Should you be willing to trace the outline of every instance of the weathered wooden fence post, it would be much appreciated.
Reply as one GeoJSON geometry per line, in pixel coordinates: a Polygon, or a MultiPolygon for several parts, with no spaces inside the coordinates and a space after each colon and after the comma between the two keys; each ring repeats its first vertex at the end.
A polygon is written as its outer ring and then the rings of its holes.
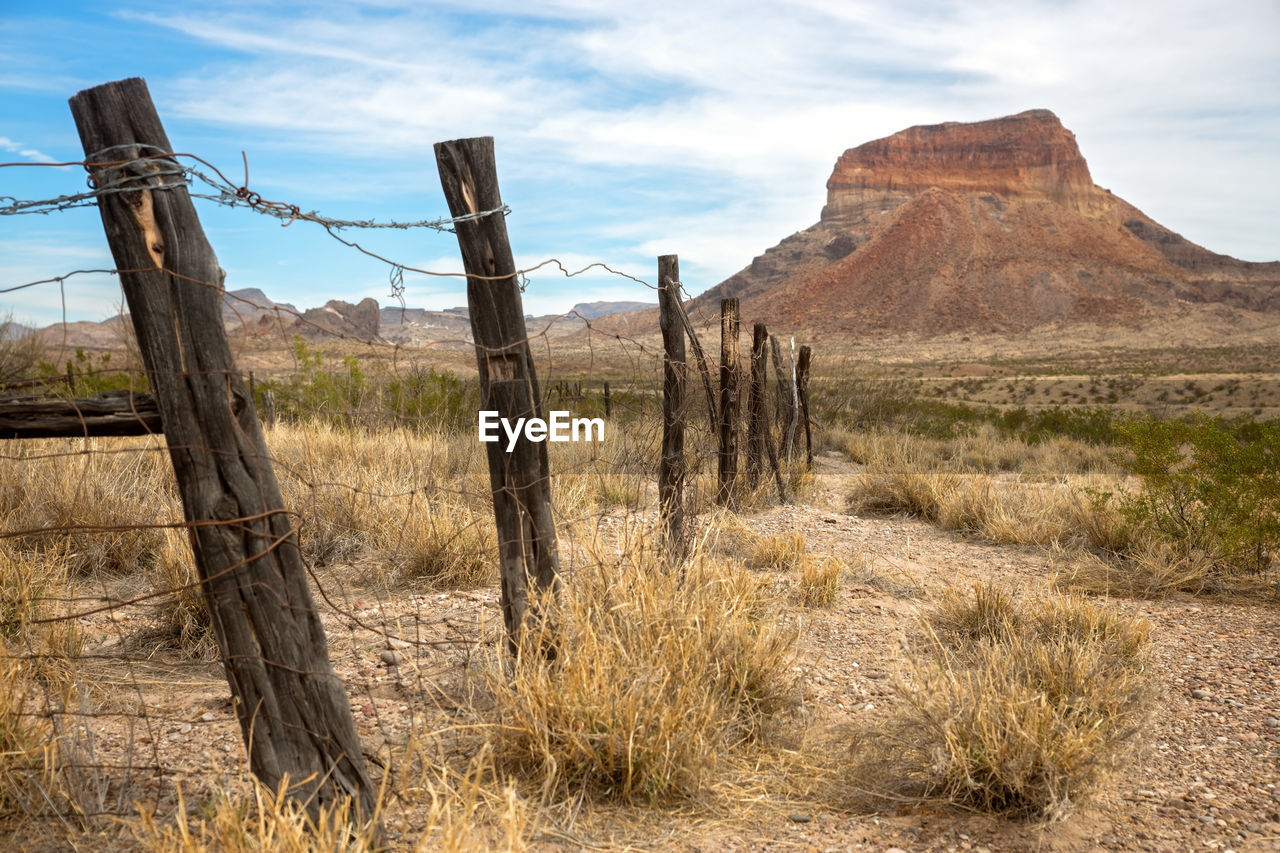
{"type": "Polygon", "coordinates": [[[679,265],[677,255],[663,255],[658,258],[658,287],[660,322],[664,348],[663,411],[662,449],[659,473],[659,506],[665,532],[665,542],[668,565],[675,565],[683,556],[684,544],[683,527],[684,519],[683,496],[685,477],[684,447],[686,364],[685,329],[680,317],[679,265]]]}
{"type": "Polygon", "coordinates": [[[699,339],[685,308],[679,298],[679,292],[674,306],[679,310],[680,319],[693,351],[706,397],[707,411],[711,434],[717,434],[719,422],[715,394],[712,388],[712,383],[707,360],[699,339]]]}
{"type": "Polygon", "coordinates": [[[739,302],[737,298],[726,298],[721,301],[721,336],[719,428],[717,505],[729,505],[733,498],[737,475],[738,451],[737,431],[738,427],[739,335],[739,302]]]}
{"type": "Polygon", "coordinates": [[[791,335],[789,352],[790,400],[790,417],[787,424],[786,441],[786,462],[789,475],[792,462],[792,453],[794,445],[795,433],[798,424],[800,413],[796,368],[796,357],[795,338],[791,335]]]}
{"type": "Polygon", "coordinates": [[[797,367],[797,386],[802,417],[804,425],[806,452],[806,465],[812,468],[813,460],[811,437],[809,398],[808,390],[810,374],[812,350],[808,345],[802,345],[799,351],[797,367]]]}
{"type": "Polygon", "coordinates": [[[748,396],[747,481],[749,490],[758,488],[760,476],[764,468],[765,446],[765,435],[768,430],[765,394],[765,351],[767,343],[767,333],[765,323],[754,323],[753,330],[748,396]]]}
{"type": "Polygon", "coordinates": [[[780,345],[776,335],[770,333],[768,342],[770,351],[770,356],[775,378],[773,412],[773,421],[780,436],[785,435],[785,431],[789,408],[789,395],[787,377],[783,369],[780,345]]]}
{"type": "Polygon", "coordinates": [[[790,372],[782,368],[782,348],[778,343],[778,336],[772,333],[769,337],[769,358],[773,363],[773,418],[778,426],[778,435],[784,439],[782,443],[786,448],[787,465],[791,466],[791,453],[790,434],[786,426],[791,423],[791,412],[792,380],[790,372]]]}
{"type": "Polygon", "coordinates": [[[609,420],[612,416],[612,406],[610,384],[606,378],[603,383],[603,401],[605,418],[609,420]]]}
{"type": "Polygon", "coordinates": [[[330,665],[324,631],[307,585],[307,572],[289,516],[285,510],[254,406],[232,356],[221,319],[222,271],[199,223],[181,171],[143,80],[132,78],[81,91],[69,101],[95,186],[124,190],[100,195],[98,205],[163,426],[202,583],[254,775],[272,789],[288,777],[293,794],[315,816],[320,808],[349,795],[364,818],[374,814],[375,789],[368,777],[345,690],[330,665]]]}
{"type": "Polygon", "coordinates": [[[765,323],[755,323],[753,329],[752,368],[749,401],[749,462],[748,466],[750,487],[755,488],[763,471],[766,457],[775,479],[779,494],[779,500],[785,502],[785,483],[782,476],[768,416],[765,350],[769,337],[765,323]]]}
{"type": "MultiPolygon", "coordinates": [[[[516,269],[508,240],[498,182],[492,136],[437,142],[434,148],[444,194],[453,217],[476,217],[457,222],[455,228],[467,278],[467,296],[481,388],[481,408],[514,425],[521,418],[544,418],[532,355],[529,345],[516,269]]],[[[521,628],[526,617],[540,617],[534,608],[541,596],[529,597],[530,581],[541,594],[557,589],[559,565],[555,527],[552,511],[547,443],[529,441],[523,432],[509,453],[505,440],[486,444],[500,555],[501,604],[511,652],[518,652],[521,628]]],[[[554,654],[554,647],[545,647],[543,653],[554,654]]]]}

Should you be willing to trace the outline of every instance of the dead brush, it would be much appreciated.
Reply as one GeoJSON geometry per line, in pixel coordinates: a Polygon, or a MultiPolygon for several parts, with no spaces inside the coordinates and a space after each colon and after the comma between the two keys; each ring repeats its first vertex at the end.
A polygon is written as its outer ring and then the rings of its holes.
{"type": "Polygon", "coordinates": [[[1058,560],[1067,566],[1055,580],[1057,586],[1064,589],[1104,594],[1154,598],[1179,592],[1197,595],[1216,589],[1219,577],[1212,559],[1207,554],[1186,552],[1154,539],[1137,537],[1129,546],[1118,552],[1095,553],[1081,552],[1059,555],[1058,560]]]}
{"type": "Polygon", "coordinates": [[[485,514],[447,503],[433,504],[422,500],[401,518],[384,520],[373,538],[373,547],[401,582],[436,589],[468,589],[488,584],[496,578],[497,553],[495,523],[491,513],[485,514]]]}
{"type": "Polygon", "coordinates": [[[905,670],[898,683],[903,705],[892,718],[871,733],[857,766],[858,779],[873,779],[882,792],[929,801],[940,801],[1007,816],[1048,820],[1060,818],[1097,793],[1106,778],[1133,754],[1151,710],[1155,690],[1143,656],[1150,628],[1143,622],[1129,619],[1083,599],[1049,594],[1017,601],[997,589],[978,586],[971,597],[953,591],[923,622],[919,636],[909,644],[905,670]]]}
{"type": "Polygon", "coordinates": [[[0,544],[0,640],[22,663],[22,676],[57,693],[75,678],[73,660],[82,651],[83,641],[79,620],[64,617],[65,603],[76,599],[68,573],[67,562],[60,551],[52,550],[39,553],[16,552],[0,544]]]}
{"type": "Polygon", "coordinates": [[[546,623],[525,637],[523,649],[534,650],[552,642],[559,653],[551,662],[535,651],[522,652],[507,673],[495,667],[490,685],[497,707],[493,736],[497,764],[530,777],[548,796],[584,787],[624,801],[656,802],[697,793],[713,779],[719,762],[741,745],[761,739],[778,712],[793,706],[793,685],[788,678],[795,645],[795,632],[772,619],[769,592],[754,574],[698,556],[680,572],[668,572],[650,542],[623,555],[620,564],[597,557],[568,577],[553,625],[546,623]]]}
{"type": "Polygon", "coordinates": [[[314,564],[375,563],[401,583],[438,588],[470,588],[492,581],[496,562],[493,514],[487,505],[488,483],[474,438],[398,430],[379,432],[348,432],[322,423],[299,426],[279,425],[267,434],[279,469],[286,503],[299,513],[298,536],[304,555],[314,564]]]}
{"type": "Polygon", "coordinates": [[[402,772],[399,793],[407,803],[429,803],[426,822],[415,850],[460,851],[483,850],[522,851],[529,847],[531,837],[539,827],[540,817],[531,804],[519,795],[513,780],[501,778],[495,767],[492,745],[486,741],[479,744],[471,758],[464,763],[441,756],[441,732],[425,733],[416,729],[407,737],[403,747],[402,772]]]}

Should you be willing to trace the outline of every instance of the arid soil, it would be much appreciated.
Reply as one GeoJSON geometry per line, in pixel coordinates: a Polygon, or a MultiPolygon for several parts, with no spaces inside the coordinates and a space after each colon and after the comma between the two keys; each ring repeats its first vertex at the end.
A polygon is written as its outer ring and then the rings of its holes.
{"type": "MultiPolygon", "coordinates": [[[[546,812],[532,824],[533,847],[548,850],[1027,850],[1280,850],[1280,611],[1276,601],[1228,602],[1185,597],[1153,601],[1115,600],[1112,605],[1152,623],[1153,666],[1162,694],[1142,753],[1101,794],[1062,823],[1030,824],[974,814],[943,806],[883,805],[877,810],[835,803],[836,796],[788,798],[763,787],[652,810],[578,802],[546,812]]],[[[811,555],[837,554],[849,565],[834,607],[809,611],[785,604],[783,617],[801,625],[801,649],[795,673],[803,699],[794,724],[828,743],[828,754],[850,747],[849,733],[893,709],[901,639],[917,613],[946,587],[990,580],[1016,591],[1043,587],[1055,573],[1054,559],[1045,551],[981,545],[915,520],[853,516],[844,502],[856,470],[841,455],[820,455],[815,486],[801,504],[772,507],[744,518],[755,534],[801,533],[811,555]]],[[[496,590],[412,594],[370,588],[368,568],[322,579],[325,617],[336,668],[352,694],[355,716],[370,755],[385,756],[408,736],[428,738],[465,727],[485,698],[474,674],[501,632],[496,590]]],[[[96,711],[81,742],[86,763],[133,763],[132,781],[123,787],[88,767],[83,773],[84,797],[107,811],[130,813],[134,802],[172,808],[175,785],[181,785],[188,803],[198,803],[242,775],[243,752],[218,663],[192,664],[140,645],[137,617],[100,614],[84,619],[87,666],[96,667],[96,711]],[[132,666],[93,655],[116,656],[131,649],[132,666]]],[[[31,826],[0,841],[6,849],[130,849],[131,842],[111,825],[87,835],[31,826]]],[[[399,847],[413,846],[426,806],[396,802],[388,811],[389,838],[399,847]]],[[[623,526],[615,517],[597,527],[605,541],[623,526]]],[[[465,742],[443,734],[441,755],[465,742]]],[[[780,595],[794,580],[778,575],[780,595]]],[[[847,778],[851,793],[860,780],[847,778]]]]}

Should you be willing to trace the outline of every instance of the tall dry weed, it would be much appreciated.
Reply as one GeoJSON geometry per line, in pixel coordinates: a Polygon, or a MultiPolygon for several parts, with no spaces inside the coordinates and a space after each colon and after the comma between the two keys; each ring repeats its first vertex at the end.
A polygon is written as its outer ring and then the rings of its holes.
{"type": "Polygon", "coordinates": [[[769,592],[751,572],[696,557],[680,572],[667,572],[659,555],[646,547],[629,550],[620,563],[596,560],[569,575],[554,625],[545,625],[523,645],[532,650],[552,641],[558,654],[551,662],[533,651],[520,654],[509,674],[496,670],[492,685],[498,711],[494,748],[500,764],[535,778],[547,793],[587,788],[627,801],[658,801],[699,792],[713,777],[721,759],[737,747],[762,736],[774,716],[792,704],[792,686],[787,675],[794,652],[794,633],[774,620],[769,592]]]}
{"type": "Polygon", "coordinates": [[[0,513],[9,531],[31,531],[12,540],[15,547],[26,551],[59,553],[73,575],[127,575],[141,570],[153,561],[164,540],[163,525],[182,518],[172,471],[162,443],[151,437],[143,439],[59,439],[9,442],[12,455],[0,460],[0,513]]]}

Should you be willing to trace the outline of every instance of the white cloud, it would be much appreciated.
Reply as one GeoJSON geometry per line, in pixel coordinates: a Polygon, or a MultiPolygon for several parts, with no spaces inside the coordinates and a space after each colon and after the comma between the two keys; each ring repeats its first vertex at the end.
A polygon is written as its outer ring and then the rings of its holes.
{"type": "Polygon", "coordinates": [[[25,146],[21,143],[0,135],[0,150],[17,154],[31,162],[42,163],[55,163],[59,161],[55,158],[36,149],[25,146]]]}
{"type": "MultiPolygon", "coordinates": [[[[1236,0],[1215,6],[1186,0],[952,3],[929,0],[899,4],[835,0],[659,0],[641,5],[599,0],[492,1],[481,12],[464,0],[415,4],[367,1],[285,13],[268,4],[234,3],[129,18],[210,48],[178,75],[151,79],[162,112],[193,128],[210,127],[248,149],[256,186],[383,218],[382,199],[421,194],[419,216],[442,213],[429,145],[444,138],[495,135],[504,196],[516,209],[509,225],[522,267],[553,256],[605,262],[647,278],[657,253],[680,253],[685,278],[700,290],[735,272],[777,240],[817,220],[831,166],[844,149],[919,123],[978,120],[1038,107],[1052,108],[1075,133],[1097,181],[1208,248],[1259,260],[1280,257],[1273,224],[1280,216],[1280,53],[1274,48],[1280,9],[1272,0],[1236,0]]],[[[536,274],[525,300],[538,312],[567,309],[584,292],[634,299],[630,284],[607,275],[572,279],[536,274]]],[[[408,304],[440,307],[460,301],[463,283],[408,277],[408,304]]],[[[385,299],[384,270],[375,267],[326,286],[385,299]]],[[[460,269],[456,256],[419,246],[395,255],[460,269]]],[[[276,299],[323,303],[317,287],[279,294],[263,286],[276,299]]],[[[0,146],[36,160],[40,151],[8,138],[0,146]]]]}

